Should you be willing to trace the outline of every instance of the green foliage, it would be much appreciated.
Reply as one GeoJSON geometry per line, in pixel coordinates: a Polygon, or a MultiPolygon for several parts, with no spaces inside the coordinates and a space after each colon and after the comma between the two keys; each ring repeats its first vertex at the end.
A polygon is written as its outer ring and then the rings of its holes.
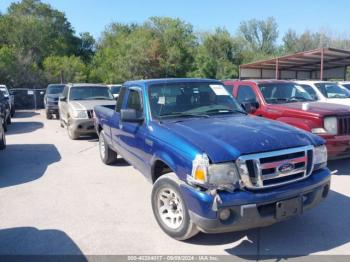
{"type": "Polygon", "coordinates": [[[57,83],[61,82],[65,83],[70,82],[86,82],[87,78],[87,70],[86,66],[82,60],[78,57],[74,56],[50,56],[45,59],[43,63],[44,67],[44,71],[49,82],[53,83],[57,83]]]}
{"type": "Polygon", "coordinates": [[[240,52],[237,49],[238,46],[227,30],[218,28],[214,33],[206,33],[202,35],[202,40],[200,45],[196,54],[195,65],[196,70],[194,71],[192,75],[198,77],[206,77],[220,79],[225,79],[234,78],[238,77],[238,67],[236,63],[239,59],[235,56],[240,52]]]}
{"type": "Polygon", "coordinates": [[[256,52],[259,52],[267,54],[274,54],[276,46],[276,41],[278,37],[278,26],[274,18],[271,17],[265,20],[258,20],[254,19],[247,21],[242,22],[239,28],[239,32],[245,39],[249,44],[252,50],[256,52]]]}
{"type": "Polygon", "coordinates": [[[126,80],[171,77],[185,77],[190,76],[222,79],[237,78],[240,64],[274,57],[286,54],[329,46],[339,48],[350,49],[350,39],[342,37],[334,37],[331,33],[306,31],[299,34],[291,29],[284,34],[282,46],[277,44],[278,34],[278,26],[274,18],[269,18],[265,20],[252,20],[244,21],[239,25],[237,33],[232,36],[227,29],[218,28],[212,32],[200,33],[195,33],[191,24],[176,18],[164,17],[152,17],[141,24],[129,24],[113,23],[105,29],[98,43],[90,33],[86,32],[76,35],[65,14],[38,0],[22,0],[10,5],[6,13],[0,14],[0,82],[13,87],[43,87],[51,82],[82,82],[86,81],[93,82],[118,83],[126,80]]]}

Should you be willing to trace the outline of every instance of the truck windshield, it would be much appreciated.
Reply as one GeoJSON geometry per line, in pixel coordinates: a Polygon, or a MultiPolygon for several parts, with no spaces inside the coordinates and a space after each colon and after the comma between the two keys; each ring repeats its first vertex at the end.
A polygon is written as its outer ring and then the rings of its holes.
{"type": "Polygon", "coordinates": [[[70,100],[112,100],[114,99],[108,87],[102,86],[79,86],[75,87],[72,87],[70,91],[70,100]]]}
{"type": "Polygon", "coordinates": [[[47,94],[61,94],[63,91],[65,85],[49,85],[47,89],[47,94]]]}
{"type": "Polygon", "coordinates": [[[326,98],[331,98],[329,99],[336,98],[350,98],[350,91],[349,91],[345,88],[333,83],[317,83],[316,86],[319,90],[326,98]]]}
{"type": "Polygon", "coordinates": [[[111,93],[114,94],[119,94],[121,87],[122,86],[118,85],[116,86],[111,86],[111,93]]]}
{"type": "Polygon", "coordinates": [[[262,84],[259,84],[259,88],[264,97],[267,103],[274,104],[279,104],[297,102],[315,101],[317,99],[311,96],[303,87],[297,84],[293,83],[266,83],[262,84]]]}
{"type": "Polygon", "coordinates": [[[182,83],[158,84],[150,86],[149,91],[149,96],[151,113],[153,117],[158,119],[162,118],[181,117],[208,117],[215,114],[228,114],[241,113],[245,114],[244,110],[241,107],[236,101],[228,92],[222,84],[214,83],[197,83],[182,83]]]}

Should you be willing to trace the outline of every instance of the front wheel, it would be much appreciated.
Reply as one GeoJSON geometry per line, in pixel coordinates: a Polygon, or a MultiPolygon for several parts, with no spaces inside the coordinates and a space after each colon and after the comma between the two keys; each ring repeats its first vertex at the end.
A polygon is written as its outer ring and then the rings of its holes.
{"type": "Polygon", "coordinates": [[[68,119],[67,128],[69,138],[73,140],[77,140],[80,136],[79,135],[74,129],[73,127],[70,119],[68,119]]]}
{"type": "Polygon", "coordinates": [[[2,136],[1,134],[0,141],[0,150],[4,150],[6,147],[6,141],[5,130],[4,132],[3,127],[0,127],[1,131],[0,129],[2,136]]]}
{"type": "Polygon", "coordinates": [[[106,143],[104,131],[101,131],[100,135],[99,136],[99,145],[100,157],[103,163],[107,165],[110,165],[117,161],[117,153],[110,149],[107,143],[106,143]]]}
{"type": "Polygon", "coordinates": [[[194,236],[199,233],[199,231],[195,224],[191,221],[189,214],[186,204],[182,196],[180,189],[178,184],[170,177],[176,175],[173,173],[169,173],[171,174],[164,175],[159,178],[154,185],[152,192],[152,207],[154,215],[159,225],[165,233],[169,235],[169,236],[178,240],[185,240],[190,238],[194,236]]]}

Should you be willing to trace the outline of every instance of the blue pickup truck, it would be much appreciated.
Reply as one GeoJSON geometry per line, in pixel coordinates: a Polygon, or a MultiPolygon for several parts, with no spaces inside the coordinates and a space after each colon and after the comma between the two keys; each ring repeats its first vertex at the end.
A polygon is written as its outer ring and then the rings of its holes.
{"type": "Polygon", "coordinates": [[[119,154],[145,176],[153,185],[151,201],[155,218],[165,233],[179,240],[186,240],[199,232],[214,233],[236,231],[265,226],[299,215],[309,209],[314,207],[327,197],[330,187],[331,174],[327,167],[327,151],[322,138],[279,122],[248,115],[219,81],[207,79],[157,79],[126,82],[121,89],[116,108],[95,106],[95,127],[99,137],[99,145],[101,160],[106,164],[112,164],[119,154]]]}

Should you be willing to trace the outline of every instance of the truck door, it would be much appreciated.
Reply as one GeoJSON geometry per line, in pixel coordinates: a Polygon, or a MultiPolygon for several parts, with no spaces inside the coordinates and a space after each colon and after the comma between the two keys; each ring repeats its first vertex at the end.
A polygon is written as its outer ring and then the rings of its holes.
{"type": "Polygon", "coordinates": [[[236,98],[239,103],[244,106],[246,110],[255,115],[259,116],[263,116],[262,112],[261,111],[261,103],[258,99],[258,97],[254,90],[252,86],[246,85],[239,85],[238,88],[237,92],[237,96],[236,98]]]}
{"type": "MultiPolygon", "coordinates": [[[[118,141],[119,141],[123,156],[135,167],[140,170],[144,170],[147,165],[145,161],[146,157],[147,157],[144,149],[145,145],[145,136],[147,133],[147,127],[145,122],[139,123],[120,121],[119,126],[119,137],[118,141]]],[[[142,92],[140,88],[136,87],[128,87],[127,101],[124,108],[129,109],[135,109],[138,115],[145,117],[143,104],[142,97],[142,92]]]]}

